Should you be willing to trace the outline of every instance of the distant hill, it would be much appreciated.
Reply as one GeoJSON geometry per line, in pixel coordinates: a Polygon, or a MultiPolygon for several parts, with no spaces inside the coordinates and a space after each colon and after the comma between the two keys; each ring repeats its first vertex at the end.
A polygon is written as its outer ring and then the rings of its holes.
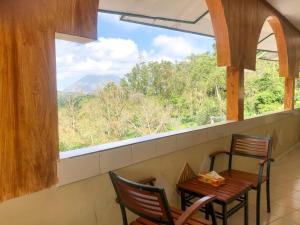
{"type": "Polygon", "coordinates": [[[63,92],[76,92],[83,93],[87,94],[95,92],[98,89],[103,87],[107,84],[111,82],[117,83],[117,85],[120,81],[120,78],[117,76],[113,76],[111,75],[107,76],[87,75],[82,78],[63,90],[63,92]]]}

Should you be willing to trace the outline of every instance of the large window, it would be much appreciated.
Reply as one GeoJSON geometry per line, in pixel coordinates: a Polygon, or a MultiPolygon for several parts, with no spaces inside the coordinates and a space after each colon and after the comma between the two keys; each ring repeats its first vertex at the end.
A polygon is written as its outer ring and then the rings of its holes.
{"type": "Polygon", "coordinates": [[[268,112],[272,112],[279,111],[284,109],[284,78],[280,77],[279,64],[279,58],[278,53],[276,36],[270,24],[270,21],[276,22],[270,18],[265,21],[259,40],[258,45],[256,65],[256,71],[246,71],[245,76],[245,105],[244,110],[245,118],[247,118],[263,114],[268,112]]]}
{"type": "Polygon", "coordinates": [[[217,67],[214,39],[197,35],[123,22],[119,20],[118,16],[106,14],[99,14],[99,41],[85,45],[57,40],[58,88],[60,151],[65,151],[95,145],[170,131],[198,126],[225,120],[226,109],[225,92],[225,69],[217,67]]]}
{"type": "Polygon", "coordinates": [[[284,78],[279,76],[279,70],[278,61],[273,61],[261,60],[257,59],[256,71],[246,71],[245,76],[245,117],[247,118],[258,115],[268,112],[283,110],[284,94],[284,78]]]}
{"type": "Polygon", "coordinates": [[[300,79],[298,79],[300,78],[296,79],[295,90],[295,108],[300,108],[300,79]]]}

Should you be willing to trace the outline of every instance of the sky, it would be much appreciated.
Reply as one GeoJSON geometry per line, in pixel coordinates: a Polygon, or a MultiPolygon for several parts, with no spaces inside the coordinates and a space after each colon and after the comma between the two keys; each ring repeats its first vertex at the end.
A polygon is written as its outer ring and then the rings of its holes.
{"type": "Polygon", "coordinates": [[[193,53],[203,53],[212,50],[212,45],[215,43],[213,38],[180,32],[170,30],[120,21],[118,15],[99,13],[98,18],[98,40],[87,44],[82,44],[60,40],[56,40],[57,86],[59,90],[63,90],[86,75],[92,75],[103,76],[112,75],[122,77],[126,74],[131,71],[135,64],[141,62],[168,60],[173,62],[183,60],[193,53]]]}

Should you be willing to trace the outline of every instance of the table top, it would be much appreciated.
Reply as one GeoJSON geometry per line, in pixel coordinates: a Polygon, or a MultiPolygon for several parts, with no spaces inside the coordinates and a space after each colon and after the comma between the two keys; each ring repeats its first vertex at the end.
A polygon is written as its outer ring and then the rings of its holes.
{"type": "Polygon", "coordinates": [[[229,203],[235,200],[251,190],[252,184],[247,182],[240,181],[240,180],[229,177],[225,177],[226,179],[224,184],[218,187],[215,187],[209,184],[202,182],[198,177],[195,178],[180,184],[177,184],[177,188],[181,191],[184,191],[193,194],[199,195],[199,197],[209,195],[214,195],[216,196],[216,200],[225,203],[229,203]]]}

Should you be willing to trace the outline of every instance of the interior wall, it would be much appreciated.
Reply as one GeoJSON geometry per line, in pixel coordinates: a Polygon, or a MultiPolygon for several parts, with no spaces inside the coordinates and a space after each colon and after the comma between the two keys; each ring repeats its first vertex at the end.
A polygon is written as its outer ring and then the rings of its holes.
{"type": "MultiPolygon", "coordinates": [[[[115,202],[115,194],[113,188],[109,179],[108,174],[98,176],[68,185],[60,187],[56,187],[33,194],[8,201],[0,204],[0,212],[1,224],[10,225],[101,225],[113,225],[122,224],[120,211],[118,206],[115,202]]],[[[195,146],[187,149],[183,149],[179,151],[163,156],[132,165],[116,171],[119,174],[127,178],[135,180],[151,176],[158,178],[156,184],[165,188],[171,205],[179,206],[179,196],[176,191],[175,186],[180,172],[185,162],[188,162],[196,172],[208,170],[209,162],[208,156],[211,152],[222,149],[228,149],[230,144],[230,137],[229,136],[195,146]]],[[[299,130],[300,120],[300,115],[291,112],[287,114],[282,114],[282,119],[275,119],[279,115],[268,115],[265,120],[273,120],[275,121],[266,125],[264,124],[253,129],[247,130],[243,133],[251,135],[271,135],[274,140],[273,156],[276,158],[285,154],[288,150],[300,141],[300,134],[299,130]]],[[[246,170],[253,171],[257,171],[257,161],[235,159],[234,167],[246,170]]],[[[225,168],[227,160],[223,155],[216,162],[218,171],[225,168]]],[[[232,133],[235,133],[235,129],[229,128],[232,133]]]]}

